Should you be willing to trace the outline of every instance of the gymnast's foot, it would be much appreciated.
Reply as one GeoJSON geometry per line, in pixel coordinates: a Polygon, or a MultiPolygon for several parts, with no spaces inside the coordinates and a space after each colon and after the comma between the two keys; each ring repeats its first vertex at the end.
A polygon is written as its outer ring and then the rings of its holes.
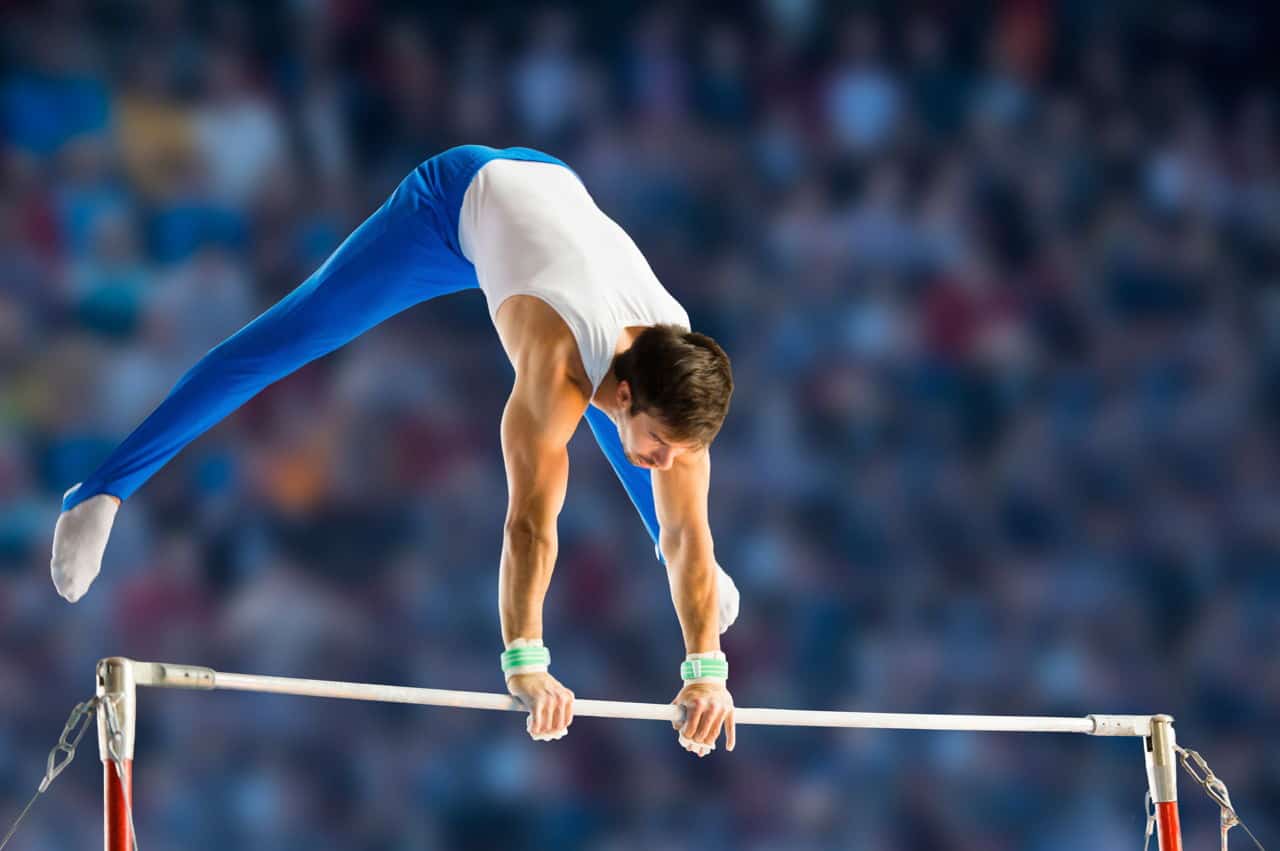
{"type": "Polygon", "coordinates": [[[51,565],[53,583],[61,596],[73,603],[83,596],[100,571],[102,559],[120,501],[117,497],[107,494],[98,494],[60,514],[55,527],[51,565]]]}

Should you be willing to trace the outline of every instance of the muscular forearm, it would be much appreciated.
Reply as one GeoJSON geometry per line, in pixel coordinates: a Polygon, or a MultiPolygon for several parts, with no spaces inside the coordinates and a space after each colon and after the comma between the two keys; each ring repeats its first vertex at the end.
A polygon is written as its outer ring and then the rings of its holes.
{"type": "Polygon", "coordinates": [[[669,580],[673,601],[681,626],[687,652],[692,653],[720,650],[717,569],[711,547],[706,543],[695,540],[667,539],[663,551],[667,558],[669,580]]]}
{"type": "Polygon", "coordinates": [[[543,634],[542,614],[544,601],[553,571],[557,552],[557,542],[554,527],[548,532],[523,523],[508,523],[505,533],[500,570],[500,613],[504,642],[508,643],[517,638],[541,638],[543,634]]]}

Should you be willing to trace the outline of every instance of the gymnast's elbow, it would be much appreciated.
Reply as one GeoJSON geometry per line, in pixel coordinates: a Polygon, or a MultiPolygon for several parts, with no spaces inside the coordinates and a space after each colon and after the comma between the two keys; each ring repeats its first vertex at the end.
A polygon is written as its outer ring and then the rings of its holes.
{"type": "Polygon", "coordinates": [[[508,517],[504,525],[504,548],[521,554],[532,553],[549,550],[554,551],[557,543],[557,537],[554,519],[549,523],[534,514],[516,513],[508,517]]]}

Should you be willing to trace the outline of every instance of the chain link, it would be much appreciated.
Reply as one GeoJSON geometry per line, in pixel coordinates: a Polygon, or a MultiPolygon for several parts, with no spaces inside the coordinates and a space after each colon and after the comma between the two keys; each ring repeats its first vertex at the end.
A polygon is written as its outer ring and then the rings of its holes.
{"type": "Polygon", "coordinates": [[[107,745],[109,760],[115,768],[125,797],[126,810],[133,851],[138,851],[137,837],[133,822],[132,803],[123,771],[123,762],[119,748],[123,735],[114,701],[103,697],[96,697],[78,704],[74,707],[55,746],[48,755],[46,772],[35,793],[14,821],[8,832],[0,843],[0,851],[5,848],[16,832],[20,824],[37,800],[74,759],[78,745],[88,730],[95,711],[102,711],[108,730],[107,745]]]}
{"type": "Polygon", "coordinates": [[[50,785],[74,759],[78,745],[88,729],[99,699],[97,697],[76,705],[70,715],[57,744],[49,753],[47,761],[47,771],[38,788],[38,794],[45,792],[50,785]]]}
{"type": "Polygon", "coordinates": [[[1234,827],[1239,826],[1249,837],[1260,851],[1265,851],[1264,847],[1244,822],[1240,819],[1231,802],[1226,784],[1216,776],[1202,756],[1197,752],[1188,748],[1176,747],[1179,758],[1184,769],[1220,808],[1221,850],[1228,851],[1228,832],[1234,827]]]}
{"type": "Polygon", "coordinates": [[[0,843],[0,851],[5,848],[16,832],[18,827],[39,797],[74,759],[78,745],[87,731],[94,712],[99,707],[100,697],[95,697],[78,704],[74,707],[63,729],[58,742],[48,755],[46,772],[35,793],[14,821],[4,838],[0,843]]]}
{"type": "Polygon", "coordinates": [[[1156,809],[1149,790],[1144,795],[1144,809],[1147,815],[1143,851],[1148,851],[1150,840],[1155,830],[1157,822],[1157,816],[1156,809]]]}

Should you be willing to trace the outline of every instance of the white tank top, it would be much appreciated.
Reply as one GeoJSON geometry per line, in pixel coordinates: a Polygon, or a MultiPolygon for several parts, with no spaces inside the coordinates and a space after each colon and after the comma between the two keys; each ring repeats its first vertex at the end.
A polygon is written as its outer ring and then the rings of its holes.
{"type": "Polygon", "coordinates": [[[459,242],[464,255],[474,266],[492,318],[506,299],[514,295],[532,295],[546,302],[566,322],[576,341],[594,393],[611,366],[618,341],[625,327],[671,324],[690,329],[687,313],[659,282],[637,247],[625,232],[596,206],[583,184],[573,172],[559,164],[496,159],[484,165],[474,177],[464,196],[459,223],[459,242]]]}

